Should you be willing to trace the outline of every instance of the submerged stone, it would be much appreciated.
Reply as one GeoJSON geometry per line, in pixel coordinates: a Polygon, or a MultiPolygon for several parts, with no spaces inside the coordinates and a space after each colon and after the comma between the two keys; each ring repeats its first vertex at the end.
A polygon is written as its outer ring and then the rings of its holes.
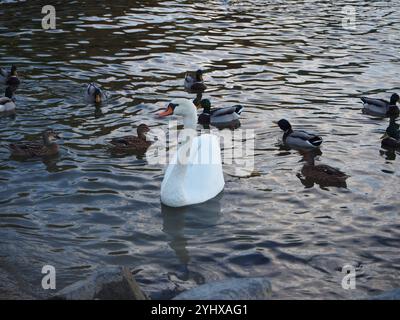
{"type": "Polygon", "coordinates": [[[78,300],[92,300],[96,299],[103,300],[145,300],[149,298],[141,291],[139,286],[133,277],[129,269],[125,267],[112,267],[97,271],[86,280],[79,281],[61,290],[53,299],[78,300]]]}
{"type": "Polygon", "coordinates": [[[400,288],[385,292],[379,295],[371,297],[370,299],[375,300],[400,300],[400,288]]]}
{"type": "Polygon", "coordinates": [[[237,278],[224,280],[211,283],[204,284],[179,294],[172,300],[265,300],[270,298],[271,294],[271,283],[267,278],[261,277],[255,278],[237,278]]]}

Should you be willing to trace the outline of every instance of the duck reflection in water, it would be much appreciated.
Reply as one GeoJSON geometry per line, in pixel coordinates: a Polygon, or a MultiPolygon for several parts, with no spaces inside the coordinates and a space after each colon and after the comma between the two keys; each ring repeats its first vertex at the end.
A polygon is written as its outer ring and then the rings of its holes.
{"type": "Polygon", "coordinates": [[[187,248],[191,239],[196,239],[217,225],[221,215],[221,205],[220,201],[222,197],[222,192],[214,198],[206,202],[200,204],[178,208],[174,208],[163,205],[161,207],[161,212],[163,220],[163,231],[167,236],[169,245],[174,251],[179,261],[183,266],[185,272],[188,273],[188,266],[190,262],[190,254],[187,248]]]}
{"type": "Polygon", "coordinates": [[[329,187],[336,187],[347,188],[346,178],[350,177],[338,169],[329,166],[324,164],[315,165],[315,158],[323,154],[320,149],[314,149],[316,150],[305,151],[299,152],[303,157],[303,161],[306,161],[300,173],[297,174],[297,176],[301,182],[306,188],[310,188],[317,184],[323,189],[329,187]]]}
{"type": "Polygon", "coordinates": [[[104,114],[101,108],[101,106],[97,105],[95,105],[94,116],[96,119],[100,118],[104,116],[104,114]]]}
{"type": "Polygon", "coordinates": [[[382,139],[382,147],[386,149],[400,149],[400,127],[396,122],[396,120],[399,115],[399,108],[396,106],[391,106],[388,112],[389,118],[390,116],[389,124],[382,139]]]}

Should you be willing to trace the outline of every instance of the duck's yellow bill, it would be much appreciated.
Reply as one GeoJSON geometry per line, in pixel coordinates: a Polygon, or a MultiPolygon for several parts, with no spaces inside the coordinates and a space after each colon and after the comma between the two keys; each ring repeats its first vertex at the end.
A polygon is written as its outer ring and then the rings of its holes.
{"type": "Polygon", "coordinates": [[[101,101],[101,96],[100,95],[96,95],[95,97],[95,101],[96,103],[100,103],[101,101]]]}

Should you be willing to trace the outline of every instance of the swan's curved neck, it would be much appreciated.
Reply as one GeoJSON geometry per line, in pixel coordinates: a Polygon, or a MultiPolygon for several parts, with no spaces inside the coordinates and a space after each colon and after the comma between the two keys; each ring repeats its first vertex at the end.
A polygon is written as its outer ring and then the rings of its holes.
{"type": "Polygon", "coordinates": [[[197,116],[196,109],[191,109],[184,115],[183,120],[184,128],[187,129],[191,129],[195,130],[196,129],[197,121],[197,116]]]}

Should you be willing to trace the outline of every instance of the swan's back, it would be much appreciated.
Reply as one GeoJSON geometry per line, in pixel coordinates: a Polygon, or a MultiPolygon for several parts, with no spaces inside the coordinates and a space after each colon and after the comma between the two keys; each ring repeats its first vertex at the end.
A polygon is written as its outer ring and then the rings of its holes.
{"type": "Polygon", "coordinates": [[[204,134],[193,139],[192,144],[189,161],[190,164],[188,168],[187,177],[185,181],[185,188],[190,191],[194,198],[198,198],[197,203],[206,201],[214,197],[221,192],[224,186],[224,182],[222,166],[220,145],[218,137],[210,134],[204,134]]]}
{"type": "MultiPolygon", "coordinates": [[[[183,165],[176,162],[171,163],[166,170],[161,187],[161,199],[163,203],[169,206],[176,207],[185,206],[204,202],[213,198],[219,194],[224,189],[224,181],[221,158],[221,154],[218,136],[208,134],[204,134],[198,137],[194,137],[192,140],[190,151],[186,164],[186,173],[182,176],[177,174],[179,167],[183,165]]],[[[177,159],[177,155],[174,155],[173,161],[177,159]]]]}

